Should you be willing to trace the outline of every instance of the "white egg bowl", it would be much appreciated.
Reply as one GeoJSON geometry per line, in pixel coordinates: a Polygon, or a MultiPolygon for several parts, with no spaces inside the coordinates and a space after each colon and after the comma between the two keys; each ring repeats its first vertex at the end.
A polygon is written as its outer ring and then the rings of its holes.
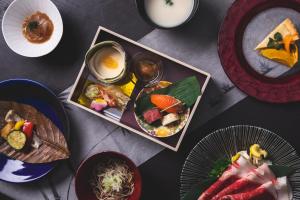
{"type": "Polygon", "coordinates": [[[63,32],[63,24],[61,16],[59,11],[52,1],[48,0],[14,0],[7,9],[3,16],[2,23],[2,32],[5,40],[10,49],[11,49],[16,53],[23,56],[30,57],[39,57],[47,54],[51,52],[57,46],[61,39],[63,32]],[[49,40],[43,43],[38,44],[29,42],[24,36],[22,32],[22,26],[25,19],[38,11],[47,14],[51,20],[54,26],[53,32],[49,40]]]}

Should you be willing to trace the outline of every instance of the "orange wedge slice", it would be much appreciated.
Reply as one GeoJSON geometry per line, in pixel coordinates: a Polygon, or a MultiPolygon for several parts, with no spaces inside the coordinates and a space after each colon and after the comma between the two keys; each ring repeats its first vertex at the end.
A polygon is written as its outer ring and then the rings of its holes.
{"type": "Polygon", "coordinates": [[[297,37],[297,35],[286,35],[283,39],[284,47],[287,52],[290,53],[290,45],[294,43],[297,37]]]}
{"type": "Polygon", "coordinates": [[[295,46],[296,47],[295,52],[289,52],[285,50],[281,49],[282,50],[270,49],[263,49],[260,51],[261,55],[267,58],[278,62],[288,66],[291,67],[293,67],[298,61],[298,48],[299,47],[295,46]]]}

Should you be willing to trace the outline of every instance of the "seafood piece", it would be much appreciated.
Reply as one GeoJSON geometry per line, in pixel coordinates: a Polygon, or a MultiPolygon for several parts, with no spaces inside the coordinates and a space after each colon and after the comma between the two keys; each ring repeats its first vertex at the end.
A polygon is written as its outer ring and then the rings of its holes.
{"type": "Polygon", "coordinates": [[[129,97],[125,95],[119,87],[111,85],[112,86],[105,86],[98,84],[92,84],[88,86],[85,91],[85,96],[92,100],[98,99],[102,99],[107,102],[108,106],[111,107],[117,107],[122,110],[124,110],[130,99],[129,97]]]}
{"type": "Polygon", "coordinates": [[[160,109],[162,110],[166,109],[165,111],[169,113],[178,113],[182,111],[183,107],[179,100],[173,97],[168,95],[152,94],[150,98],[151,98],[151,103],[152,103],[160,109]]]}
{"type": "Polygon", "coordinates": [[[23,131],[14,130],[12,131],[11,131],[7,137],[7,141],[10,146],[16,150],[20,150],[24,148],[27,140],[25,133],[21,132],[23,131]]]}
{"type": "Polygon", "coordinates": [[[162,125],[165,126],[174,122],[178,121],[180,119],[178,114],[174,113],[170,113],[166,115],[162,118],[162,125]]]}

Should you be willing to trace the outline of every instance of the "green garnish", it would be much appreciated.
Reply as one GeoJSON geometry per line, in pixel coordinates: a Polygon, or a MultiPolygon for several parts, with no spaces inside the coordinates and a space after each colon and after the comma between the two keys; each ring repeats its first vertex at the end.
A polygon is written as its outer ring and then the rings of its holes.
{"type": "Polygon", "coordinates": [[[231,163],[230,159],[222,158],[214,162],[212,170],[209,172],[208,177],[208,178],[203,181],[198,183],[193,186],[192,187],[190,191],[186,193],[182,199],[183,200],[197,200],[202,193],[218,179],[228,167],[231,163]]]}
{"type": "Polygon", "coordinates": [[[30,21],[27,26],[27,28],[31,31],[32,31],[38,27],[39,23],[36,21],[30,21]]]}
{"type": "Polygon", "coordinates": [[[274,39],[279,42],[280,41],[284,40],[283,39],[282,34],[278,32],[274,34],[274,39]]]}
{"type": "Polygon", "coordinates": [[[209,173],[208,176],[211,178],[217,178],[223,174],[223,173],[228,167],[231,163],[232,162],[228,159],[222,158],[220,159],[219,159],[213,164],[213,168],[212,169],[209,173]]]}
{"type": "Polygon", "coordinates": [[[165,0],[166,4],[172,6],[174,4],[172,0],[165,0]]]}
{"type": "Polygon", "coordinates": [[[267,45],[268,48],[274,48],[278,50],[283,49],[284,49],[284,45],[282,44],[283,38],[281,33],[278,32],[274,34],[274,40],[273,38],[269,38],[269,41],[267,45]]]}

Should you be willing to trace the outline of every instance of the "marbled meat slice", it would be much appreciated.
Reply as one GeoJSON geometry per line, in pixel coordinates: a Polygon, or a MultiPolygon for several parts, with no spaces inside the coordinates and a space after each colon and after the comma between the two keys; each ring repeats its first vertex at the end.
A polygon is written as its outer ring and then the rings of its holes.
{"type": "Polygon", "coordinates": [[[218,199],[221,200],[276,200],[277,198],[277,196],[275,188],[273,183],[271,182],[273,181],[270,181],[253,190],[247,192],[229,195],[224,196],[218,199]]]}
{"type": "Polygon", "coordinates": [[[216,182],[209,187],[206,191],[202,193],[198,200],[210,200],[217,194],[225,188],[227,187],[242,177],[250,171],[255,169],[255,165],[254,167],[247,159],[242,156],[236,161],[236,162],[228,167],[228,168],[216,182]]]}
{"type": "Polygon", "coordinates": [[[241,178],[237,180],[233,183],[225,188],[213,197],[212,200],[217,200],[225,195],[234,194],[247,192],[257,188],[258,187],[267,182],[272,181],[274,182],[276,179],[273,173],[270,169],[267,164],[262,165],[256,169],[252,170],[248,173],[247,174],[243,174],[241,178]]]}

